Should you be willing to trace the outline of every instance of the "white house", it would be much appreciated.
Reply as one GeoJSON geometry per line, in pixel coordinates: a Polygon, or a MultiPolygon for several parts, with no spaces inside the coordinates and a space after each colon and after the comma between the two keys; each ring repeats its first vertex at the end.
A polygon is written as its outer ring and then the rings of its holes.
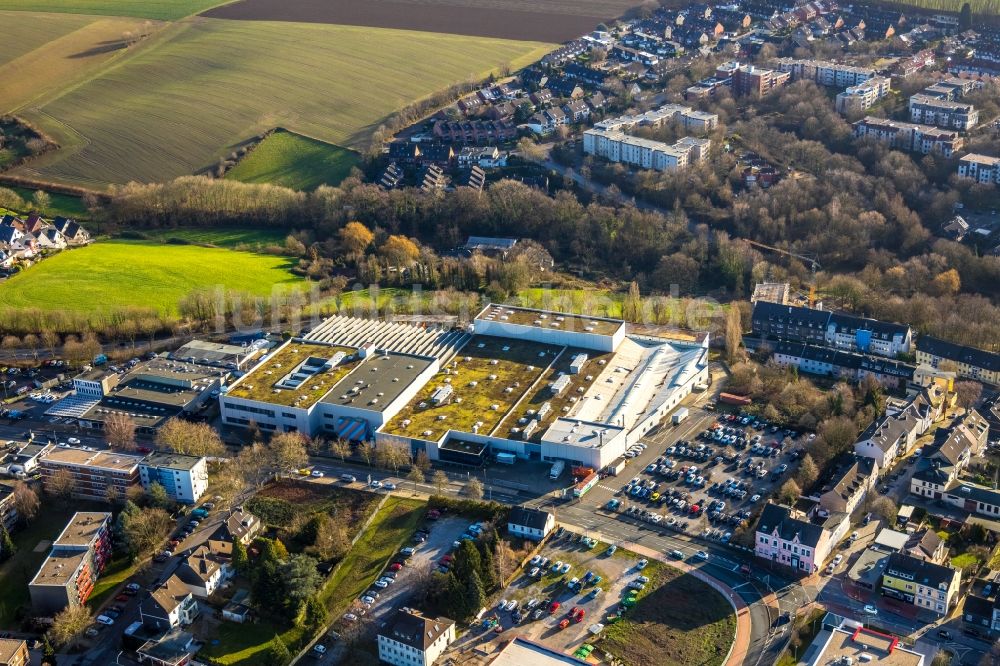
{"type": "Polygon", "coordinates": [[[434,619],[426,617],[418,611],[402,607],[378,634],[379,657],[382,662],[398,666],[431,666],[455,638],[455,621],[443,617],[434,619]]]}
{"type": "Polygon", "coordinates": [[[186,625],[191,624],[199,613],[198,605],[189,589],[177,576],[173,575],[139,604],[140,618],[143,624],[149,628],[164,631],[186,625]]]}
{"type": "Polygon", "coordinates": [[[523,507],[513,507],[510,513],[507,528],[509,533],[513,536],[539,541],[543,539],[554,529],[555,523],[553,514],[544,511],[523,507]]]}
{"type": "Polygon", "coordinates": [[[896,458],[909,452],[915,444],[917,438],[926,431],[927,421],[919,406],[912,404],[895,414],[887,414],[875,420],[862,434],[854,444],[855,453],[861,456],[874,458],[882,470],[891,465],[896,458]]]}
{"type": "Polygon", "coordinates": [[[181,564],[177,571],[177,576],[192,594],[199,598],[206,598],[210,596],[230,579],[233,573],[229,563],[213,554],[209,547],[203,545],[190,554],[181,564]]]}

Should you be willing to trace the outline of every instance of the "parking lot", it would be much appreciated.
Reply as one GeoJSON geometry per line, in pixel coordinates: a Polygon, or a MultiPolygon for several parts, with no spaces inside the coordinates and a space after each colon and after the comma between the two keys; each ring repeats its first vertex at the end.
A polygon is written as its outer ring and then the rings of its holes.
{"type": "Polygon", "coordinates": [[[616,612],[621,602],[629,596],[629,585],[640,586],[642,573],[637,566],[640,560],[634,554],[567,532],[552,538],[542,551],[525,566],[520,576],[500,594],[500,600],[487,611],[478,625],[453,646],[454,650],[461,651],[495,641],[505,640],[515,633],[536,640],[561,651],[573,652],[592,637],[590,628],[596,623],[603,623],[609,613],[616,612]]]}
{"type": "Polygon", "coordinates": [[[734,531],[752,515],[795,469],[802,447],[809,437],[745,418],[697,410],[697,414],[680,426],[664,428],[638,446],[643,449],[630,463],[625,474],[605,479],[583,500],[603,513],[615,515],[618,519],[648,523],[661,528],[728,542],[734,531]]]}

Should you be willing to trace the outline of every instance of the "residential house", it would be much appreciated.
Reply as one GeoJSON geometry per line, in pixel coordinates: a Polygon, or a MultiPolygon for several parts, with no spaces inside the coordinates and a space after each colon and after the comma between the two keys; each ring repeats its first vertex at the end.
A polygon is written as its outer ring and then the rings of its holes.
{"type": "Polygon", "coordinates": [[[473,120],[460,122],[436,121],[433,127],[433,133],[436,138],[446,142],[459,143],[471,143],[475,144],[505,142],[511,141],[517,138],[517,129],[514,124],[503,120],[473,120]]]}
{"type": "Polygon", "coordinates": [[[602,87],[610,76],[607,72],[580,65],[572,62],[563,69],[563,76],[571,80],[575,80],[584,85],[592,87],[602,87]]]}
{"type": "Polygon", "coordinates": [[[404,175],[403,171],[395,162],[391,162],[384,171],[378,183],[380,187],[386,190],[398,188],[403,181],[404,175]]]}
{"type": "Polygon", "coordinates": [[[554,96],[552,92],[546,88],[543,88],[529,95],[529,100],[538,107],[541,107],[552,102],[554,96]]]}
{"type": "Polygon", "coordinates": [[[944,502],[964,511],[996,520],[1000,518],[1000,491],[966,481],[955,480],[950,483],[942,494],[941,499],[944,502]]]}
{"type": "Polygon", "coordinates": [[[820,507],[829,512],[839,512],[851,514],[861,505],[868,493],[874,486],[879,475],[880,467],[877,461],[872,457],[856,456],[835,470],[829,483],[824,486],[820,493],[820,507]]]}
{"type": "Polygon", "coordinates": [[[961,215],[957,215],[948,222],[942,225],[941,230],[946,237],[956,242],[961,242],[969,232],[970,228],[969,225],[961,215]]]}
{"type": "Polygon", "coordinates": [[[24,639],[6,638],[0,638],[0,666],[27,666],[30,662],[30,655],[28,650],[27,643],[24,639]]]}
{"type": "Polygon", "coordinates": [[[190,633],[175,629],[161,636],[147,641],[136,649],[139,662],[150,666],[185,666],[193,663],[192,658],[198,651],[202,645],[190,633]]]}
{"type": "Polygon", "coordinates": [[[507,525],[508,533],[514,536],[539,541],[543,539],[554,529],[555,519],[552,513],[526,507],[519,506],[511,509],[507,525]]]}
{"type": "Polygon", "coordinates": [[[207,598],[232,578],[233,572],[229,562],[225,559],[214,554],[208,545],[202,545],[191,553],[181,564],[178,568],[176,574],[179,579],[193,595],[199,598],[207,598]]]}
{"type": "Polygon", "coordinates": [[[546,135],[551,133],[558,127],[569,123],[569,118],[561,108],[557,107],[553,107],[534,114],[528,122],[527,126],[531,131],[541,135],[546,135]]]}
{"type": "MultiPolygon", "coordinates": [[[[211,542],[223,542],[230,545],[233,541],[238,541],[244,545],[248,545],[263,531],[263,523],[257,516],[242,507],[236,507],[210,538],[211,542]]],[[[223,546],[215,552],[226,552],[226,548],[223,546]]]]}
{"type": "Polygon", "coordinates": [[[823,528],[794,515],[791,508],[769,503],[764,508],[757,526],[755,542],[755,554],[762,559],[781,564],[806,574],[815,573],[829,555],[833,544],[829,531],[823,528]]]}
{"type": "Polygon", "coordinates": [[[926,528],[909,533],[897,531],[887,527],[881,529],[872,544],[872,548],[881,552],[891,553],[896,552],[919,559],[943,565],[948,554],[948,550],[945,542],[932,528],[926,528]]]}
{"type": "Polygon", "coordinates": [[[147,597],[140,602],[139,608],[141,621],[146,627],[160,631],[167,631],[191,624],[199,613],[198,604],[189,588],[179,578],[175,573],[147,597]]]}
{"type": "Polygon", "coordinates": [[[91,237],[88,231],[78,224],[75,220],[59,216],[53,220],[53,225],[58,232],[62,235],[68,245],[73,246],[85,245],[91,242],[91,237]]]}
{"type": "Polygon", "coordinates": [[[912,404],[905,409],[895,414],[886,414],[873,421],[859,437],[854,446],[854,450],[858,455],[873,458],[878,464],[880,469],[891,467],[896,459],[909,453],[915,444],[917,438],[925,432],[929,426],[926,415],[918,404],[912,404]]]}
{"type": "Polygon", "coordinates": [[[926,364],[936,368],[944,361],[953,363],[957,372],[960,376],[995,385],[1000,385],[1000,354],[985,351],[974,348],[953,343],[926,335],[921,335],[917,342],[916,349],[916,359],[919,364],[926,364]]]}
{"type": "Polygon", "coordinates": [[[231,600],[223,609],[222,613],[223,619],[240,624],[248,622],[251,618],[253,613],[249,603],[249,591],[245,589],[239,589],[234,594],[231,600]]]}
{"type": "Polygon", "coordinates": [[[486,111],[485,115],[492,120],[497,121],[507,121],[514,117],[517,112],[517,108],[513,102],[507,101],[502,101],[490,106],[486,111]]]}
{"type": "Polygon", "coordinates": [[[881,594],[913,605],[919,609],[928,610],[939,615],[946,615],[957,601],[961,577],[961,572],[953,568],[900,553],[894,553],[889,556],[882,576],[881,587],[881,594]]]}
{"type": "Polygon", "coordinates": [[[959,162],[958,173],[960,177],[969,178],[983,184],[1000,184],[1000,158],[981,154],[969,153],[962,157],[959,162]]]}
{"type": "Polygon", "coordinates": [[[467,115],[473,115],[481,110],[484,106],[483,100],[477,95],[470,95],[470,96],[460,99],[457,104],[458,108],[467,115]]]}
{"type": "Polygon", "coordinates": [[[569,118],[571,122],[580,122],[587,119],[590,114],[590,108],[584,100],[580,99],[574,99],[563,105],[562,109],[569,118]]]}
{"type": "Polygon", "coordinates": [[[431,666],[455,639],[455,622],[447,618],[428,618],[418,611],[407,608],[401,608],[389,619],[378,632],[377,640],[380,660],[394,666],[431,666]]]}
{"type": "MultiPolygon", "coordinates": [[[[9,532],[13,530],[20,517],[15,506],[13,490],[6,486],[0,486],[0,525],[9,532]]],[[[0,546],[0,555],[6,555],[3,551],[2,543],[0,546]]]]}
{"type": "MultiPolygon", "coordinates": [[[[962,610],[963,630],[973,635],[993,639],[1000,635],[1000,596],[991,591],[991,595],[970,592],[966,598],[962,610]]],[[[995,588],[1000,587],[995,581],[991,586],[995,588]]]]}
{"type": "Polygon", "coordinates": [[[911,477],[910,490],[912,494],[931,499],[941,499],[949,489],[953,489],[961,471],[967,467],[972,455],[980,451],[984,447],[989,430],[987,422],[973,410],[968,416],[968,424],[962,419],[956,420],[950,427],[939,429],[935,434],[935,442],[923,450],[917,469],[911,477]]]}

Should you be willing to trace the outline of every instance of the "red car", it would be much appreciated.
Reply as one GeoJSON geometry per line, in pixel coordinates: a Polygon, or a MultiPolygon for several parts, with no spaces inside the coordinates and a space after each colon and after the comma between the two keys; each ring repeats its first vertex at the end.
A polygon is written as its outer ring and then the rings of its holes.
{"type": "Polygon", "coordinates": [[[147,454],[152,452],[152,448],[144,446],[140,446],[136,448],[138,452],[143,454],[147,454]]]}
{"type": "Polygon", "coordinates": [[[124,594],[119,594],[114,597],[115,602],[116,601],[121,602],[127,602],[131,599],[128,595],[124,594]]]}
{"type": "Polygon", "coordinates": [[[585,609],[578,609],[576,613],[572,616],[575,623],[581,623],[585,616],[585,609]]]}
{"type": "Polygon", "coordinates": [[[549,610],[550,614],[554,614],[557,612],[561,605],[559,602],[552,602],[551,606],[550,604],[549,610]]]}
{"type": "Polygon", "coordinates": [[[395,572],[396,572],[400,571],[403,567],[402,563],[396,562],[389,566],[389,570],[395,572]]]}

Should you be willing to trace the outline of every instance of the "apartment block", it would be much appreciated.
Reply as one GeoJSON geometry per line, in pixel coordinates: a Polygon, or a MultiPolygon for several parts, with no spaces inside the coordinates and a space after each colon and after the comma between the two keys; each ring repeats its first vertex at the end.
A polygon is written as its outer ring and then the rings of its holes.
{"type": "Polygon", "coordinates": [[[637,128],[644,127],[658,128],[670,123],[676,122],[686,130],[696,133],[706,133],[718,126],[718,118],[717,114],[698,111],[685,106],[673,104],[667,104],[657,109],[634,115],[628,114],[596,123],[594,128],[610,131],[630,132],[637,128]]]}
{"type": "MultiPolygon", "coordinates": [[[[918,364],[927,364],[937,369],[942,361],[954,363],[958,375],[994,385],[1000,385],[1000,354],[957,344],[924,335],[918,339],[916,347],[916,359],[918,364]]],[[[1000,171],[1000,165],[993,168],[1000,171]]]]}
{"type": "Polygon", "coordinates": [[[724,64],[717,68],[716,79],[724,81],[728,79],[734,96],[764,95],[779,87],[786,85],[792,76],[789,72],[760,68],[750,64],[741,64],[736,61],[724,64]]]}
{"type": "Polygon", "coordinates": [[[829,87],[843,87],[856,86],[876,76],[875,70],[871,68],[854,66],[842,63],[805,59],[782,58],[777,61],[780,71],[790,73],[793,80],[805,79],[814,81],[819,85],[829,87]]]}
{"type": "Polygon", "coordinates": [[[836,109],[839,113],[846,114],[856,113],[869,109],[891,92],[890,79],[879,76],[875,76],[857,85],[848,87],[836,96],[836,109]]]}
{"type": "Polygon", "coordinates": [[[147,458],[139,463],[140,480],[144,489],[148,492],[150,486],[155,482],[163,486],[169,497],[178,502],[189,504],[195,503],[206,492],[208,485],[207,459],[203,457],[165,453],[153,453],[147,458]]]}
{"type": "Polygon", "coordinates": [[[38,460],[44,487],[49,491],[53,486],[53,480],[60,471],[68,471],[73,480],[72,496],[76,498],[106,501],[112,496],[125,497],[129,488],[138,484],[140,480],[139,465],[143,460],[142,456],[132,455],[109,451],[89,451],[82,448],[68,447],[58,447],[50,450],[38,460]]]}
{"type": "Polygon", "coordinates": [[[1000,184],[1000,158],[978,154],[970,153],[960,158],[958,169],[959,176],[972,179],[983,184],[1000,184]]]}
{"type": "Polygon", "coordinates": [[[711,143],[709,139],[687,137],[672,145],[662,142],[632,136],[619,131],[606,131],[595,127],[584,132],[584,153],[606,158],[610,161],[661,171],[671,171],[696,163],[708,153],[711,143]]]}
{"type": "Polygon", "coordinates": [[[793,341],[894,358],[899,354],[909,352],[912,344],[912,330],[905,325],[804,307],[780,305],[759,300],[754,306],[751,325],[753,335],[761,338],[793,341]]]}
{"type": "Polygon", "coordinates": [[[950,157],[964,146],[964,138],[956,131],[929,126],[890,120],[868,116],[854,123],[854,135],[859,138],[866,137],[885,143],[902,150],[924,154],[935,153],[950,157]]]}
{"type": "Polygon", "coordinates": [[[100,512],[79,512],[74,515],[54,543],[48,556],[28,586],[34,612],[44,615],[53,615],[70,605],[75,606],[83,605],[90,596],[95,582],[111,557],[111,542],[110,527],[112,514],[100,512]]]}
{"type": "Polygon", "coordinates": [[[956,129],[962,131],[968,131],[977,125],[979,121],[979,113],[972,104],[939,99],[925,94],[915,94],[909,98],[909,112],[911,121],[956,129]]]}

